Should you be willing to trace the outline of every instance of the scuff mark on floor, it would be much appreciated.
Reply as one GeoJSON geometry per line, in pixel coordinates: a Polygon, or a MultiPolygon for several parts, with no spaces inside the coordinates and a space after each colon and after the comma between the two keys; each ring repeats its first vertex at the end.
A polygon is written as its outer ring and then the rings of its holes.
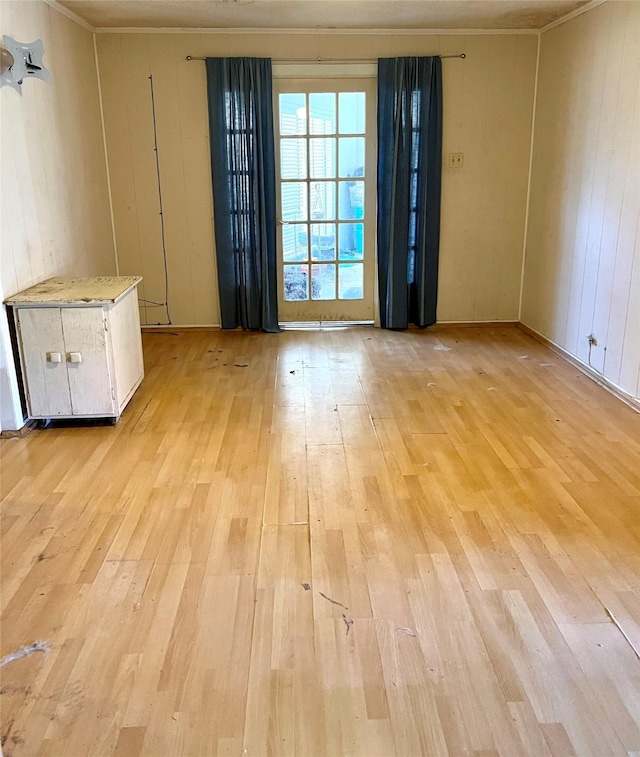
{"type": "Polygon", "coordinates": [[[342,617],[342,618],[346,626],[346,635],[348,636],[352,626],[354,625],[354,623],[353,619],[349,618],[343,612],[342,617]]]}
{"type": "Polygon", "coordinates": [[[328,601],[347,610],[348,610],[348,607],[341,603],[329,597],[322,592],[319,592],[320,595],[328,601]]]}
{"type": "Polygon", "coordinates": [[[604,604],[603,606],[606,613],[613,623],[618,629],[634,652],[637,658],[640,659],[640,654],[634,645],[629,637],[624,630],[621,625],[615,617],[607,607],[604,604]]]}
{"type": "Polygon", "coordinates": [[[45,653],[50,651],[51,647],[50,643],[46,641],[34,642],[32,645],[26,645],[0,659],[0,667],[3,667],[8,664],[39,651],[45,653]]]}

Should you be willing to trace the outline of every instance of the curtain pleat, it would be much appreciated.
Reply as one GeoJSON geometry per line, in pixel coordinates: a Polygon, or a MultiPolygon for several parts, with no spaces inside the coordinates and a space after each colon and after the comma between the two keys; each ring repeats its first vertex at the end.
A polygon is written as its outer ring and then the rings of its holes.
{"type": "Polygon", "coordinates": [[[245,58],[206,58],[215,234],[222,329],[261,329],[268,332],[278,332],[276,241],[276,202],[271,59],[245,58]]]}
{"type": "Polygon", "coordinates": [[[378,59],[378,208],[377,220],[378,276],[381,324],[383,328],[406,329],[410,323],[423,328],[436,322],[440,216],[442,151],[442,86],[441,61],[439,57],[405,57],[378,59]]]}

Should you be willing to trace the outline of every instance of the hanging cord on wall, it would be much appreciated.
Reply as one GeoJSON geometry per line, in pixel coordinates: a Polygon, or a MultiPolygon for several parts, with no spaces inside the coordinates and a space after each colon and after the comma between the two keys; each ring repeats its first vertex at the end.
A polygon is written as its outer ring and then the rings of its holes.
{"type": "Polygon", "coordinates": [[[592,348],[594,343],[590,337],[589,339],[588,362],[588,366],[595,372],[604,378],[604,366],[604,362],[606,362],[606,355],[607,349],[605,345],[604,349],[604,353],[603,368],[601,371],[592,364],[591,359],[592,348]]]}
{"type": "Polygon", "coordinates": [[[164,306],[166,312],[167,326],[172,324],[169,311],[169,283],[166,244],[162,194],[158,147],[154,88],[152,75],[149,75],[151,98],[154,141],[154,148],[157,176],[157,181],[159,205],[159,213],[161,221],[161,236],[163,256],[165,287],[165,299],[164,303],[158,303],[151,300],[142,299],[139,301],[146,304],[142,306],[158,307],[164,306]]]}

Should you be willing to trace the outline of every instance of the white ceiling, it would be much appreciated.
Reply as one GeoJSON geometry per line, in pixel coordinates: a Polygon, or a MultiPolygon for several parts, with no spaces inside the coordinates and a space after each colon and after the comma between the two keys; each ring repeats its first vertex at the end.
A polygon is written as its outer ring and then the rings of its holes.
{"type": "Polygon", "coordinates": [[[175,28],[356,29],[422,30],[437,29],[497,29],[538,29],[592,2],[588,0],[54,0],[55,4],[69,10],[95,28],[175,28]]]}

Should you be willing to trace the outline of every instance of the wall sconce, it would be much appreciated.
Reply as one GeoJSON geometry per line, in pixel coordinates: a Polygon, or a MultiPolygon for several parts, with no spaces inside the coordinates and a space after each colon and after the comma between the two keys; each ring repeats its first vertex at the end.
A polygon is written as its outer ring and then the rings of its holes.
{"type": "Polygon", "coordinates": [[[21,92],[20,86],[25,78],[35,77],[47,82],[51,82],[51,75],[42,62],[42,57],[44,53],[44,46],[41,39],[29,44],[17,42],[5,34],[0,49],[0,86],[7,85],[13,86],[17,91],[21,92]]]}

